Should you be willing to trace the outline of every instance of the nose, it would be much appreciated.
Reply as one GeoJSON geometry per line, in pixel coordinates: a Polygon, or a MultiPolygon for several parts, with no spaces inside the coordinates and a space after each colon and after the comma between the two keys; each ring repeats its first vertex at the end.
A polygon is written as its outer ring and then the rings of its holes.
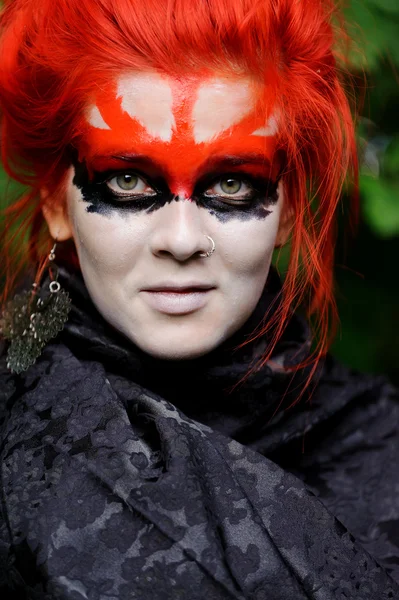
{"type": "Polygon", "coordinates": [[[167,204],[158,211],[158,217],[151,236],[150,243],[152,253],[158,257],[171,256],[179,261],[186,261],[193,257],[199,257],[200,254],[209,250],[210,243],[206,236],[207,232],[204,231],[202,210],[191,200],[184,199],[175,199],[171,203],[167,204]]]}

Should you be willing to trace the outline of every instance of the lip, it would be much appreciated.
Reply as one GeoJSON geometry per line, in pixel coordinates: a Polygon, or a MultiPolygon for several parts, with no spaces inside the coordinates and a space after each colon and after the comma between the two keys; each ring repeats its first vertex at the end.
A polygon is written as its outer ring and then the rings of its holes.
{"type": "Polygon", "coordinates": [[[151,292],[170,292],[183,293],[197,291],[204,291],[212,289],[216,286],[212,286],[214,285],[194,281],[190,281],[185,283],[177,284],[173,282],[162,282],[158,285],[144,288],[140,291],[151,292]]]}
{"type": "Polygon", "coordinates": [[[150,289],[142,290],[142,293],[148,305],[152,308],[163,314],[176,315],[182,315],[191,313],[204,307],[208,301],[211,291],[215,288],[207,286],[202,288],[185,287],[173,288],[150,289]]]}

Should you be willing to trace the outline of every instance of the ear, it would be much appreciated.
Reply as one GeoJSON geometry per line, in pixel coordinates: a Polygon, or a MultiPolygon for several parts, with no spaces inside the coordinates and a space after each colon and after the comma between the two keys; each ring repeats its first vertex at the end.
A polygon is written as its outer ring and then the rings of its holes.
{"type": "Polygon", "coordinates": [[[52,238],[58,241],[65,241],[73,237],[73,232],[68,212],[66,199],[52,198],[45,189],[41,189],[41,196],[43,203],[42,209],[43,215],[47,223],[52,238]]]}
{"type": "Polygon", "coordinates": [[[279,226],[276,238],[275,245],[276,248],[283,246],[288,242],[293,227],[294,221],[294,210],[282,193],[283,197],[283,205],[281,210],[280,217],[279,226]]]}

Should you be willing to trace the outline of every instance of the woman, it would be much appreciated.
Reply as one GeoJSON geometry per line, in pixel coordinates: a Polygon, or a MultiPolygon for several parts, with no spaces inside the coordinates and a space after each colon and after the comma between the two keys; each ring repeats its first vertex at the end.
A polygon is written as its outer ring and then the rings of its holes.
{"type": "Polygon", "coordinates": [[[331,0],[155,0],[7,0],[2,11],[0,85],[3,163],[9,174],[28,186],[26,195],[8,208],[9,235],[2,256],[8,268],[2,331],[7,343],[1,367],[2,469],[1,576],[2,598],[91,599],[239,598],[244,599],[399,599],[399,557],[397,481],[397,398],[388,382],[346,370],[326,354],[335,324],[332,275],[336,205],[347,172],[357,175],[353,124],[335,52],[334,38],[343,39],[331,0]],[[271,267],[272,251],[291,240],[289,270],[283,284],[271,267]],[[28,235],[31,262],[19,295],[10,293],[28,253],[22,236],[28,235]],[[306,321],[293,312],[305,305],[316,335],[313,345],[306,321]]]}

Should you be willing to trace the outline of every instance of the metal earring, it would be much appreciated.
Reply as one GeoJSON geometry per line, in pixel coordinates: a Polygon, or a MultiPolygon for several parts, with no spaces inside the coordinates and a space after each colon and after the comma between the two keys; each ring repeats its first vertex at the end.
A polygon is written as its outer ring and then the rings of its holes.
{"type": "Polygon", "coordinates": [[[56,336],[63,328],[68,318],[71,306],[71,300],[67,292],[63,289],[58,281],[58,269],[55,263],[56,242],[49,255],[45,266],[48,270],[49,284],[42,288],[37,283],[33,284],[32,289],[18,294],[8,302],[0,319],[0,333],[10,343],[7,353],[7,367],[14,373],[20,373],[27,370],[36,360],[49,340],[56,336]]]}

